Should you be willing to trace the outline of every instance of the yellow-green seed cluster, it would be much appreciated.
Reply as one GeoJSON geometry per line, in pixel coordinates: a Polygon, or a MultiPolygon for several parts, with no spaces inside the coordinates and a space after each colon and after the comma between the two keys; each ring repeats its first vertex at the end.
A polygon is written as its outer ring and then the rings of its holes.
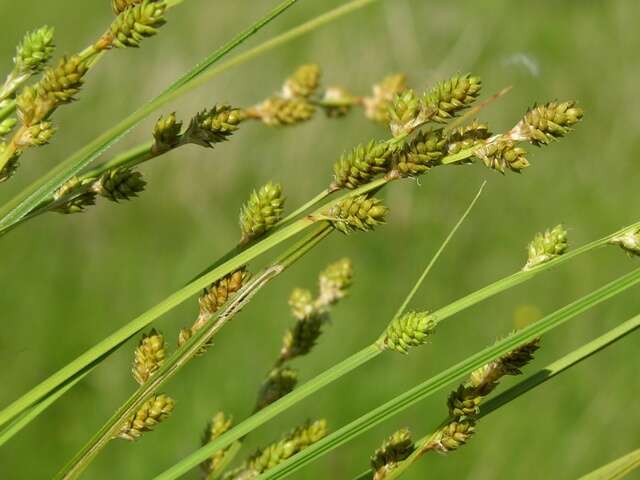
{"type": "Polygon", "coordinates": [[[385,223],[389,209],[378,199],[364,195],[353,197],[349,197],[340,201],[335,205],[328,209],[326,216],[337,230],[345,234],[348,234],[358,230],[363,231],[371,231],[377,226],[385,223]]]}
{"type": "Polygon", "coordinates": [[[166,10],[166,5],[163,1],[149,0],[144,0],[140,3],[134,2],[114,2],[114,10],[121,10],[118,16],[111,25],[110,32],[112,45],[119,48],[138,47],[144,39],[153,36],[157,33],[159,28],[165,24],[164,14],[166,10]],[[116,5],[116,3],[129,3],[131,6],[126,5],[124,9],[120,9],[121,5],[116,5]]]}
{"type": "Polygon", "coordinates": [[[470,106],[478,98],[481,88],[481,81],[479,77],[467,75],[455,76],[446,81],[440,82],[428,93],[425,95],[424,102],[426,108],[430,110],[430,116],[432,121],[442,123],[446,123],[451,119],[470,106]]]}
{"type": "Polygon", "coordinates": [[[410,349],[425,344],[434,333],[437,322],[428,312],[419,312],[411,311],[400,316],[391,321],[382,339],[382,346],[386,349],[397,351],[397,352],[407,354],[410,349]]]}
{"type": "Polygon", "coordinates": [[[144,191],[146,184],[141,173],[137,171],[127,168],[118,167],[105,172],[94,185],[93,188],[98,194],[112,201],[117,202],[130,199],[137,196],[140,192],[144,191]]]}
{"type": "Polygon", "coordinates": [[[360,145],[349,152],[342,155],[340,159],[334,166],[334,181],[331,188],[335,189],[342,188],[354,189],[372,180],[380,174],[386,173],[390,168],[392,156],[396,150],[389,142],[372,141],[365,145],[360,145]]]}
{"type": "Polygon", "coordinates": [[[26,34],[22,41],[17,47],[14,59],[15,70],[17,75],[33,74],[39,72],[46,64],[50,59],[54,51],[54,28],[48,26],[44,26],[26,34]]]}
{"type": "Polygon", "coordinates": [[[287,367],[276,367],[269,373],[259,389],[258,398],[256,404],[255,411],[259,411],[283,397],[292,391],[297,384],[298,378],[297,372],[291,368],[287,367]]]}
{"type": "Polygon", "coordinates": [[[640,228],[636,228],[628,231],[616,236],[610,240],[610,244],[618,245],[630,255],[635,256],[640,256],[640,228]]]}
{"type": "Polygon", "coordinates": [[[567,252],[569,247],[567,239],[568,235],[566,230],[562,225],[558,225],[553,228],[547,230],[543,233],[538,233],[531,242],[528,247],[528,259],[523,270],[528,270],[545,263],[567,252]]]}
{"type": "MultiPolygon", "coordinates": [[[[233,425],[232,418],[228,417],[222,412],[217,412],[209,422],[202,438],[202,445],[205,445],[213,441],[231,429],[233,425]]],[[[205,461],[200,465],[205,478],[208,480],[212,474],[215,474],[220,468],[227,452],[228,448],[224,448],[215,452],[205,461]]]]}
{"type": "Polygon", "coordinates": [[[142,407],[123,424],[117,437],[131,441],[137,440],[145,433],[153,430],[159,424],[168,418],[174,409],[175,403],[173,399],[163,394],[154,395],[142,405],[142,407]]]}
{"type": "Polygon", "coordinates": [[[395,468],[399,462],[401,462],[411,455],[415,449],[415,445],[412,439],[410,431],[405,428],[395,432],[383,442],[383,444],[376,450],[370,459],[370,463],[374,473],[374,480],[383,479],[387,473],[395,468]]]}
{"type": "Polygon", "coordinates": [[[152,375],[157,371],[164,362],[166,357],[166,352],[164,336],[154,329],[150,333],[144,335],[134,353],[134,361],[132,369],[132,373],[136,381],[141,385],[147,382],[152,375]]]}
{"type": "Polygon", "coordinates": [[[243,207],[240,215],[241,243],[246,243],[263,235],[277,224],[281,220],[284,209],[285,199],[281,185],[271,182],[269,182],[261,188],[252,192],[248,201],[243,207]]]}

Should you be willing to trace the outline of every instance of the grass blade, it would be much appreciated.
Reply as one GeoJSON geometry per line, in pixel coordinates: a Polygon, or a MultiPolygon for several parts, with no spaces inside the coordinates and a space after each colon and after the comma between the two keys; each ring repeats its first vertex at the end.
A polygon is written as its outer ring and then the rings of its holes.
{"type": "MultiPolygon", "coordinates": [[[[518,332],[475,354],[364,415],[333,433],[274,468],[259,476],[259,480],[284,478],[336,448],[364,433],[375,426],[445,387],[454,381],[469,374],[473,371],[500,356],[505,354],[521,344],[531,340],[547,332],[608,299],[640,283],[640,267],[574,302],[560,309],[518,332]]],[[[166,480],[172,477],[158,477],[166,480]]]]}
{"type": "Polygon", "coordinates": [[[155,110],[175,97],[175,93],[187,86],[213,65],[296,3],[299,0],[283,0],[274,10],[242,32],[226,44],[215,51],[176,81],[162,93],[154,99],[137,110],[108,131],[101,135],[63,162],[58,165],[47,174],[29,186],[0,209],[0,229],[8,228],[36,207],[44,200],[53,194],[58,187],[89,164],[124,136],[143,119],[155,110]]]}
{"type": "Polygon", "coordinates": [[[625,477],[639,467],[640,467],[640,449],[637,449],[590,473],[579,478],[579,480],[618,480],[625,477]]]}

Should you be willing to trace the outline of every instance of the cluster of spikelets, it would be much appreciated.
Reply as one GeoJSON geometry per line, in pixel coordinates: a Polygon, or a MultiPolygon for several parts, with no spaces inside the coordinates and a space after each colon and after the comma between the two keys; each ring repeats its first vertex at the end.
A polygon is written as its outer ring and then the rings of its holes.
{"type": "MultiPolygon", "coordinates": [[[[145,433],[150,431],[170,416],[174,408],[174,399],[164,394],[152,394],[138,410],[121,425],[117,437],[127,440],[135,440],[139,438],[145,433]]],[[[166,356],[166,346],[164,336],[154,329],[142,337],[134,353],[134,360],[132,370],[132,375],[138,384],[143,385],[153,377],[165,362],[166,356]]]]}
{"type": "Polygon", "coordinates": [[[286,330],[282,341],[282,345],[274,366],[267,375],[260,389],[255,410],[258,411],[286,395],[296,387],[298,377],[297,372],[287,364],[297,358],[309,354],[316,344],[329,320],[330,310],[338,301],[346,296],[352,283],[353,269],[350,259],[344,258],[327,266],[319,275],[318,284],[318,293],[315,299],[310,290],[298,288],[294,289],[289,300],[292,314],[296,320],[293,326],[286,330]]]}
{"type": "MultiPolygon", "coordinates": [[[[347,295],[353,281],[353,268],[350,260],[345,258],[328,265],[318,276],[318,294],[314,297],[310,290],[298,288],[294,289],[289,300],[291,312],[295,319],[294,325],[287,329],[283,337],[282,346],[275,361],[273,368],[269,371],[259,389],[254,412],[266,407],[293,391],[298,381],[297,371],[289,366],[289,362],[297,358],[307,355],[312,351],[328,322],[331,308],[347,295]]],[[[323,437],[326,430],[325,421],[318,421],[298,428],[282,440],[254,454],[238,468],[228,473],[224,478],[233,479],[250,478],[288,458],[298,451],[323,437]]],[[[217,412],[210,421],[203,437],[203,444],[210,443],[231,428],[233,421],[222,412],[217,412]]],[[[215,452],[201,465],[205,478],[217,478],[225,462],[226,448],[215,452]]]]}
{"type": "MultiPolygon", "coordinates": [[[[168,6],[161,0],[125,1],[113,1],[113,7],[117,16],[105,34],[92,45],[78,54],[63,56],[54,66],[46,67],[53,54],[53,29],[46,26],[27,34],[17,48],[13,69],[8,76],[0,92],[0,109],[3,113],[17,110],[19,125],[7,143],[0,143],[0,181],[6,180],[14,174],[18,166],[18,161],[26,149],[47,145],[57,130],[49,119],[57,108],[73,101],[84,84],[85,76],[104,50],[114,47],[138,47],[143,39],[154,35],[165,22],[164,15],[168,6]],[[25,86],[28,79],[42,72],[42,78],[31,86],[25,86]]],[[[17,124],[14,118],[0,118],[0,136],[9,135],[17,124]]]]}
{"type": "Polygon", "coordinates": [[[613,237],[610,241],[611,244],[618,245],[624,250],[631,256],[640,256],[640,228],[633,228],[620,235],[613,237]]]}
{"type": "Polygon", "coordinates": [[[453,161],[480,159],[489,167],[503,173],[507,168],[518,173],[529,165],[525,149],[519,144],[526,142],[539,146],[545,145],[567,134],[582,117],[582,110],[572,102],[552,102],[535,107],[526,113],[513,129],[503,134],[492,135],[487,125],[476,120],[459,126],[460,120],[453,120],[474,104],[479,97],[481,86],[480,78],[469,75],[459,75],[437,84],[421,97],[408,87],[396,93],[388,107],[387,119],[393,138],[384,142],[372,142],[364,146],[359,146],[344,154],[334,166],[334,180],[330,189],[355,189],[382,175],[415,177],[424,173],[435,166],[446,164],[445,160],[454,156],[461,156],[453,161]]]}
{"type": "Polygon", "coordinates": [[[528,259],[523,269],[526,271],[543,264],[560,256],[567,252],[569,248],[566,229],[562,225],[558,225],[553,228],[548,230],[543,233],[538,233],[531,242],[528,247],[528,259]]]}
{"type": "Polygon", "coordinates": [[[480,414],[480,406],[484,398],[495,390],[503,376],[522,374],[521,369],[531,361],[535,352],[539,347],[540,339],[534,339],[476,370],[470,375],[469,379],[450,394],[447,401],[448,418],[432,435],[422,442],[414,442],[409,431],[405,428],[392,434],[373,455],[370,462],[374,473],[374,480],[382,480],[401,463],[409,458],[415,460],[427,452],[434,451],[445,453],[456,450],[468,442],[475,432],[476,423],[480,414]]]}

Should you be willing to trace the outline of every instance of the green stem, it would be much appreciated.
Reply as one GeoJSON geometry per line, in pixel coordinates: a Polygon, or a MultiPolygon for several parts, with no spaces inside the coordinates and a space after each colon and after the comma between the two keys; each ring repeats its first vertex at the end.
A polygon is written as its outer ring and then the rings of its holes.
{"type": "Polygon", "coordinates": [[[330,225],[323,225],[317,230],[290,248],[269,267],[243,287],[218,317],[216,321],[199,331],[162,364],[160,368],[147,383],[141,385],[138,389],[118,410],[59,473],[54,478],[68,480],[77,478],[112,438],[116,437],[121,426],[126,420],[135,414],[148,398],[170,379],[196,355],[264,286],[287,269],[330,234],[333,229],[330,225]]]}
{"type": "Polygon", "coordinates": [[[638,468],[640,468],[640,449],[636,449],[598,469],[580,477],[580,480],[621,480],[638,468]]]}
{"type": "MultiPolygon", "coordinates": [[[[569,320],[620,293],[640,283],[640,267],[562,308],[533,324],[475,354],[362,416],[282,463],[259,476],[256,480],[268,480],[284,478],[328,452],[368,431],[375,426],[444,388],[455,380],[465,376],[477,369],[514,349],[519,345],[542,335],[563,324],[569,320]]],[[[156,479],[171,480],[177,476],[162,475],[156,479]]]]}

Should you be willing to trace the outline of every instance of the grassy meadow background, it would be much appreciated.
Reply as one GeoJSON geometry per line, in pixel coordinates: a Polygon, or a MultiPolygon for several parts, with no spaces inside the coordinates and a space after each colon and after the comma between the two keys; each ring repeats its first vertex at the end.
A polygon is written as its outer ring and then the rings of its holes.
{"type": "MultiPolygon", "coordinates": [[[[178,402],[172,419],[134,444],[113,441],[86,473],[86,479],[149,479],[195,449],[208,417],[221,408],[241,420],[253,407],[257,387],[279,349],[282,332],[292,321],[287,308],[288,293],[295,286],[314,287],[318,270],[344,255],[353,258],[356,275],[352,295],[334,311],[333,322],[314,354],[295,363],[303,382],[359,349],[379,334],[427,261],[485,179],[489,181],[484,196],[413,303],[416,308],[435,309],[523,266],[526,244],[536,232],[564,221],[573,245],[580,245],[639,219],[640,132],[638,1],[547,2],[384,0],[231,71],[164,109],[185,118],[218,101],[246,107],[272,93],[298,64],[317,61],[324,69],[324,85],[343,84],[360,94],[389,72],[405,72],[418,90],[459,71],[482,75],[486,95],[513,84],[513,91],[480,115],[497,131],[511,127],[534,101],[576,98],[587,113],[584,121],[568,139],[539,151],[530,147],[531,168],[522,175],[501,175],[478,166],[437,169],[416,182],[397,182],[384,193],[392,212],[388,225],[371,234],[335,235],[268,288],[223,332],[208,355],[192,363],[164,389],[178,402]]],[[[0,359],[0,406],[6,404],[126,322],[164,298],[233,245],[238,238],[237,215],[251,189],[272,179],[283,183],[292,208],[329,184],[333,162],[345,148],[388,134],[355,111],[343,120],[317,119],[297,128],[272,129],[256,124],[244,126],[230,141],[210,151],[189,146],[143,166],[149,189],[137,200],[117,205],[106,201],[78,216],[45,215],[0,239],[2,264],[0,359]]],[[[638,447],[637,411],[640,336],[636,334],[483,420],[473,441],[455,454],[425,458],[406,478],[538,478],[571,479],[638,447]]],[[[325,417],[334,429],[483,347],[514,328],[564,305],[638,265],[618,250],[607,247],[467,311],[442,325],[432,343],[407,357],[386,354],[263,427],[245,443],[246,455],[307,418],[325,417]]],[[[60,130],[51,146],[26,154],[16,178],[0,187],[2,202],[168,85],[177,76],[276,4],[275,0],[189,0],[169,13],[167,26],[139,50],[113,51],[89,76],[80,101],[57,112],[54,119],[60,130]]],[[[79,448],[136,386],[129,373],[134,343],[125,346],[0,451],[0,479],[47,479],[79,448]]],[[[105,29],[112,17],[108,0],[0,0],[0,67],[7,73],[15,44],[25,31],[46,23],[57,27],[58,54],[80,50],[105,29]]],[[[407,425],[417,437],[429,432],[445,417],[446,390],[302,470],[294,479],[351,478],[368,466],[368,457],[388,433],[407,425]]],[[[547,337],[532,369],[542,366],[639,312],[639,291],[631,290],[561,327],[547,337]]],[[[336,0],[300,0],[299,4],[251,41],[250,46],[344,2],[336,0]]],[[[173,343],[180,327],[191,323],[198,308],[195,298],[161,319],[157,325],[173,343]]],[[[149,139],[155,115],[129,135],[114,152],[149,139]]],[[[254,270],[272,257],[266,256],[250,267],[254,270]]]]}

